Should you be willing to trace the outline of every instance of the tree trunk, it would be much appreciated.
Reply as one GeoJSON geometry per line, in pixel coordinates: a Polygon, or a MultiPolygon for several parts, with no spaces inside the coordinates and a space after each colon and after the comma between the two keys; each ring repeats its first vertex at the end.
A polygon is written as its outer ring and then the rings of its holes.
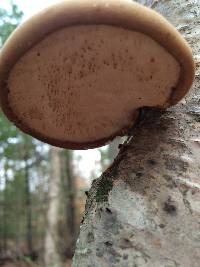
{"type": "Polygon", "coordinates": [[[50,173],[49,180],[48,199],[49,207],[48,205],[47,216],[47,225],[45,241],[45,254],[44,258],[46,267],[57,267],[61,266],[59,254],[57,248],[58,240],[58,231],[57,226],[58,226],[59,204],[59,195],[60,187],[61,169],[60,162],[59,149],[54,147],[53,146],[50,150],[50,173]]]}
{"type": "Polygon", "coordinates": [[[29,177],[28,164],[27,166],[28,155],[25,155],[24,161],[25,163],[24,175],[25,179],[25,183],[26,199],[26,212],[27,216],[26,221],[26,236],[28,252],[28,253],[31,257],[33,253],[32,238],[32,210],[31,195],[30,188],[29,177]]]}
{"type": "Polygon", "coordinates": [[[75,178],[73,167],[74,169],[73,162],[73,152],[69,150],[64,150],[62,154],[62,163],[63,175],[62,179],[64,203],[66,217],[65,226],[67,230],[66,232],[67,234],[67,240],[69,240],[67,243],[67,247],[65,243],[65,253],[68,257],[72,257],[74,253],[76,240],[77,236],[77,232],[76,213],[76,202],[75,204],[76,196],[76,176],[75,178]]]}
{"type": "Polygon", "coordinates": [[[76,238],[76,233],[77,229],[76,224],[76,219],[75,210],[76,212],[75,204],[76,190],[75,183],[75,179],[73,171],[73,155],[71,151],[67,151],[66,158],[66,165],[67,177],[66,182],[67,186],[66,190],[67,194],[66,208],[67,218],[67,224],[68,230],[71,236],[71,247],[72,253],[74,253],[76,238]]]}
{"type": "Polygon", "coordinates": [[[115,138],[111,143],[109,146],[108,151],[108,156],[111,163],[113,163],[113,162],[119,151],[119,144],[123,143],[122,142],[122,138],[118,137],[119,138],[115,138]]]}
{"type": "Polygon", "coordinates": [[[146,112],[142,120],[135,129],[134,135],[127,145],[123,146],[113,164],[100,178],[94,181],[87,200],[85,218],[82,225],[74,259],[73,266],[110,267],[118,266],[123,267],[141,266],[156,267],[164,266],[199,267],[200,263],[200,148],[200,81],[199,77],[200,71],[199,65],[200,53],[200,2],[196,0],[189,1],[185,0],[143,0],[142,3],[151,6],[170,20],[186,38],[192,47],[197,63],[196,79],[191,93],[182,103],[164,112],[150,110],[146,112]]]}
{"type": "MultiPolygon", "coordinates": [[[[20,260],[21,260],[23,256],[22,254],[23,254],[21,250],[20,241],[20,237],[24,236],[23,235],[22,233],[23,225],[20,219],[18,218],[22,218],[21,213],[22,212],[21,205],[22,204],[21,199],[20,191],[18,187],[20,187],[21,183],[20,185],[17,181],[16,183],[17,178],[15,178],[15,186],[14,184],[15,192],[14,190],[15,198],[15,214],[14,218],[15,236],[15,244],[16,258],[20,260]]],[[[32,227],[32,222],[31,225],[32,227]]]]}

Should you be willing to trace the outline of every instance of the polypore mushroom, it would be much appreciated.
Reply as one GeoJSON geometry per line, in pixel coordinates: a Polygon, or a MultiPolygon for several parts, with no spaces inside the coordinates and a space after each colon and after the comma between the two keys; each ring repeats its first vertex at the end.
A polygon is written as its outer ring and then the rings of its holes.
{"type": "Polygon", "coordinates": [[[23,131],[47,143],[57,146],[74,149],[85,149],[101,146],[118,135],[124,134],[133,124],[141,107],[152,107],[165,108],[175,104],[186,94],[191,86],[194,75],[194,64],[190,48],[175,28],[160,15],[149,9],[132,1],[98,0],[77,1],[72,0],[63,2],[53,6],[34,16],[18,28],[10,37],[1,51],[0,58],[0,91],[1,105],[4,112],[12,122],[23,131]]]}

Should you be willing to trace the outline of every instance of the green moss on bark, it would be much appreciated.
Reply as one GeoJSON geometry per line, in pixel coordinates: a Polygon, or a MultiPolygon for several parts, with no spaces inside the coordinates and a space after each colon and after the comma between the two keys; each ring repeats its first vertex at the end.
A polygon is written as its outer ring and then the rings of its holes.
{"type": "Polygon", "coordinates": [[[96,201],[99,202],[106,202],[108,199],[108,195],[109,193],[112,189],[113,185],[113,181],[109,178],[108,178],[105,176],[103,176],[99,182],[97,187],[96,196],[96,201]]]}

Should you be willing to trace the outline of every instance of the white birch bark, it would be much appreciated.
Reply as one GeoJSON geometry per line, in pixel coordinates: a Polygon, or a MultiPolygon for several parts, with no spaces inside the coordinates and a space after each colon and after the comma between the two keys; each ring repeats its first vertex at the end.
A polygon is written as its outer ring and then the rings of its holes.
{"type": "Polygon", "coordinates": [[[118,137],[119,138],[115,138],[110,144],[108,148],[108,156],[111,163],[113,163],[113,162],[119,151],[119,145],[123,143],[123,142],[122,138],[118,137]]]}
{"type": "Polygon", "coordinates": [[[196,77],[191,94],[181,103],[165,112],[149,111],[135,130],[134,135],[128,145],[121,148],[120,153],[111,167],[98,179],[94,181],[87,200],[85,216],[81,229],[73,262],[73,266],[90,267],[133,267],[137,266],[160,267],[173,267],[177,266],[186,267],[200,267],[200,261],[200,0],[156,0],[144,0],[139,2],[152,7],[161,13],[171,21],[187,39],[193,50],[197,65],[196,77]]]}
{"type": "Polygon", "coordinates": [[[50,174],[49,181],[48,198],[49,204],[48,202],[47,219],[47,224],[45,240],[45,252],[44,259],[45,267],[60,267],[61,263],[58,251],[57,252],[58,238],[58,232],[57,230],[59,210],[59,199],[60,185],[61,169],[60,162],[59,149],[53,146],[50,150],[50,174]]]}

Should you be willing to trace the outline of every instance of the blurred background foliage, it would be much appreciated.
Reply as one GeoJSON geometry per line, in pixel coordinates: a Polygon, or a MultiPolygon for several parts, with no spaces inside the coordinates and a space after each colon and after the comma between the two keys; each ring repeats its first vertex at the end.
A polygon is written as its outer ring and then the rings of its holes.
{"type": "MultiPolygon", "coordinates": [[[[70,266],[70,261],[73,255],[80,224],[84,211],[86,196],[85,192],[88,190],[92,180],[98,176],[100,172],[107,168],[116,155],[118,145],[121,140],[117,139],[111,145],[96,150],[97,159],[94,166],[89,162],[88,151],[81,154],[72,151],[55,148],[42,143],[24,134],[9,122],[1,112],[0,115],[0,266],[8,267],[17,266],[44,266],[48,267],[61,266],[70,266]],[[90,170],[90,175],[83,175],[81,166],[84,157],[85,159],[84,163],[90,170]]],[[[19,10],[17,6],[11,2],[9,11],[4,9],[0,8],[0,49],[12,32],[20,23],[23,17],[23,13],[19,10]]]]}

